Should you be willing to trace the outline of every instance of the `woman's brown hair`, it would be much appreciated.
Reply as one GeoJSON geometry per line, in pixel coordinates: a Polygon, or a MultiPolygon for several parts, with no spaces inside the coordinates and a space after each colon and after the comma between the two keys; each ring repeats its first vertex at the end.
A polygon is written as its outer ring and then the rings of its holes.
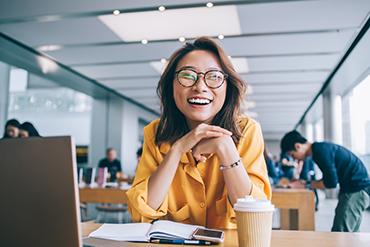
{"type": "Polygon", "coordinates": [[[185,117],[175,104],[173,93],[173,83],[175,78],[176,68],[180,60],[187,54],[195,50],[203,50],[208,51],[216,55],[219,60],[222,70],[229,76],[226,78],[227,88],[225,102],[221,109],[215,116],[211,124],[219,126],[233,132],[233,141],[237,144],[241,137],[241,131],[238,125],[238,117],[240,114],[240,106],[246,91],[246,84],[235,71],[229,58],[218,44],[210,38],[206,37],[201,37],[196,39],[193,43],[187,43],[179,49],[171,56],[167,65],[158,83],[157,92],[161,102],[161,118],[156,132],[155,143],[158,145],[165,142],[173,143],[186,134],[189,130],[185,117]]]}

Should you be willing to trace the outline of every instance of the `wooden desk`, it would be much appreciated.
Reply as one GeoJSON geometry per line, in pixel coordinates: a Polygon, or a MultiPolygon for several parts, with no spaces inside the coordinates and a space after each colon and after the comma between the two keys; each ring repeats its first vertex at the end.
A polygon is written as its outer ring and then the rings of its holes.
{"type": "Polygon", "coordinates": [[[281,209],[281,229],[286,230],[307,230],[311,231],[315,230],[315,209],[314,194],[312,191],[304,189],[273,189],[272,194],[272,202],[275,206],[277,208],[281,209]]]}
{"type": "Polygon", "coordinates": [[[98,203],[127,204],[127,201],[126,190],[121,189],[117,188],[81,188],[83,189],[79,189],[80,201],[80,202],[87,203],[98,203]]]}
{"type": "MultiPolygon", "coordinates": [[[[272,233],[271,247],[368,247],[370,242],[370,233],[340,233],[324,232],[302,231],[289,231],[279,230],[277,231],[273,230],[272,233]]],[[[165,245],[161,244],[159,245],[155,244],[120,242],[111,241],[95,239],[85,240],[86,244],[93,243],[97,246],[122,247],[140,246],[145,247],[155,246],[162,247],[171,246],[175,247],[177,245],[165,245]]],[[[220,247],[238,247],[237,230],[225,230],[225,243],[216,246],[220,247]]],[[[83,237],[88,236],[93,231],[97,229],[100,225],[95,223],[87,222],[89,223],[82,223],[82,233],[83,237]]]]}

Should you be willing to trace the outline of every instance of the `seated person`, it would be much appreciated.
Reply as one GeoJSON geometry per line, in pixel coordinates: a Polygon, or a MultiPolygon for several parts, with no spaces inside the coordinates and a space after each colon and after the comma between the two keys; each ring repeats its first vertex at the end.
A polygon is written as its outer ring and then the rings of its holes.
{"type": "Polygon", "coordinates": [[[301,171],[300,174],[299,179],[302,180],[308,181],[315,180],[315,176],[314,163],[312,159],[312,157],[307,157],[303,162],[303,166],[301,171]]]}
{"type": "Polygon", "coordinates": [[[332,231],[339,231],[354,232],[358,231],[361,223],[363,211],[370,205],[370,179],[365,166],[359,158],[349,150],[339,145],[328,142],[309,142],[298,131],[291,131],[284,136],[281,142],[281,148],[282,152],[286,152],[294,158],[300,160],[304,160],[308,157],[312,157],[312,160],[316,163],[323,174],[323,179],[319,181],[311,181],[311,187],[320,189],[329,188],[335,188],[339,182],[340,187],[340,191],[333,224],[332,231]]]}
{"type": "Polygon", "coordinates": [[[34,137],[41,137],[37,130],[32,123],[28,122],[25,122],[21,124],[19,128],[19,137],[23,138],[34,137]]]}
{"type": "Polygon", "coordinates": [[[264,150],[264,157],[266,164],[268,172],[268,174],[271,184],[275,185],[276,184],[277,184],[279,180],[279,176],[278,171],[276,167],[274,162],[269,155],[266,148],[264,150]]]}
{"type": "Polygon", "coordinates": [[[107,167],[110,174],[110,182],[115,182],[117,178],[117,173],[122,171],[121,164],[121,163],[117,158],[117,154],[115,149],[113,148],[108,148],[106,151],[106,158],[101,159],[99,162],[98,166],[99,168],[103,168],[107,167]]]}
{"type": "Polygon", "coordinates": [[[202,37],[186,44],[172,55],[158,83],[158,93],[161,100],[162,116],[144,128],[144,140],[142,156],[131,189],[127,191],[129,210],[134,221],[150,222],[156,219],[166,219],[183,223],[195,224],[212,228],[235,229],[236,225],[233,204],[240,198],[251,195],[255,198],[271,199],[271,189],[263,155],[264,145],[260,124],[249,117],[241,115],[240,105],[245,96],[246,84],[236,72],[230,60],[219,45],[210,38],[202,37]]]}
{"type": "Polygon", "coordinates": [[[280,160],[281,165],[282,177],[287,179],[289,180],[293,180],[295,172],[296,164],[294,160],[291,156],[284,153],[282,153],[281,156],[281,162],[280,160]]]}
{"type": "Polygon", "coordinates": [[[18,120],[14,119],[11,119],[7,121],[4,129],[4,133],[3,138],[17,138],[19,135],[19,130],[20,124],[18,120]]]}

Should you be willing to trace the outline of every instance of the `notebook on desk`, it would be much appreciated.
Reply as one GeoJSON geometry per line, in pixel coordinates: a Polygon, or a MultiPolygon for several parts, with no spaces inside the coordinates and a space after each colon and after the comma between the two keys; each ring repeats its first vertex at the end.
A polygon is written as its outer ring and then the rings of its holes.
{"type": "Polygon", "coordinates": [[[146,242],[148,242],[152,239],[191,239],[194,231],[202,226],[183,224],[165,220],[159,220],[152,223],[139,223],[117,224],[104,224],[99,228],[95,231],[90,234],[89,237],[100,238],[118,241],[146,242]]]}
{"type": "Polygon", "coordinates": [[[184,243],[203,244],[207,244],[223,242],[223,231],[210,229],[197,225],[186,224],[165,220],[158,220],[152,223],[140,223],[118,224],[104,224],[88,236],[91,238],[95,238],[118,241],[141,242],[168,243],[184,243]],[[205,236],[195,235],[201,232],[215,233],[220,234],[217,238],[215,237],[209,239],[205,236]]]}
{"type": "Polygon", "coordinates": [[[71,137],[56,137],[36,138],[28,138],[6,139],[0,140],[0,162],[1,166],[0,181],[1,208],[0,213],[0,246],[51,246],[56,247],[61,246],[77,247],[82,246],[80,231],[79,199],[77,181],[75,147],[71,137]]]}

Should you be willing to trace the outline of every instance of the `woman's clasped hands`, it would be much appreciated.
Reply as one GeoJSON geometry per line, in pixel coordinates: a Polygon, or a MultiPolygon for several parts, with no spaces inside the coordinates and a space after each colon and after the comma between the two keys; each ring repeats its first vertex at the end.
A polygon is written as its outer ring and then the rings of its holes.
{"type": "Polygon", "coordinates": [[[218,154],[220,150],[230,144],[234,145],[233,141],[231,137],[233,133],[228,130],[218,126],[201,123],[196,127],[174,143],[174,147],[178,149],[182,154],[191,151],[196,161],[205,162],[211,154],[218,154]]]}

